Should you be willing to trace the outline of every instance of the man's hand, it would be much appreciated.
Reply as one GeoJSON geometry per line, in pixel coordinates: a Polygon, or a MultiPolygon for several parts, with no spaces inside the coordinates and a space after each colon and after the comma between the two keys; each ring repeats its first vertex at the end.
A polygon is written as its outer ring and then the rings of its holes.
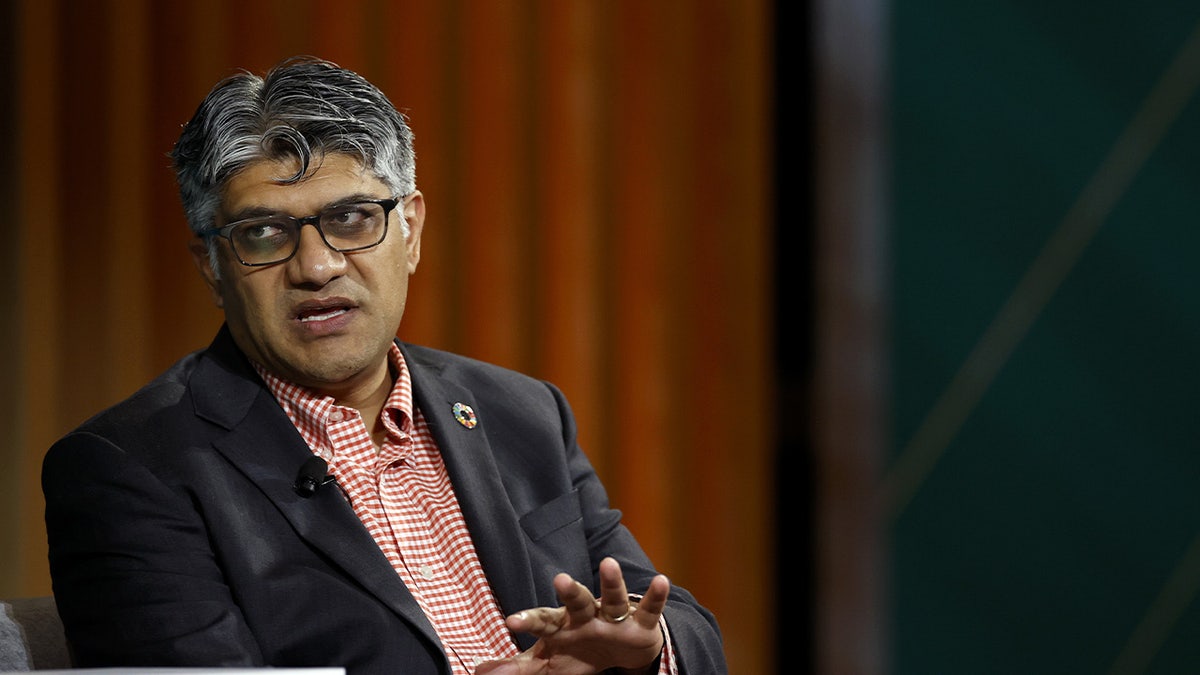
{"type": "Polygon", "coordinates": [[[589,589],[566,574],[556,575],[553,584],[563,606],[532,608],[507,617],[506,624],[512,631],[531,633],[539,638],[533,647],[518,656],[480,665],[476,672],[481,675],[587,675],[618,667],[634,673],[655,673],[664,644],[659,622],[670,588],[669,580],[663,575],[655,576],[643,597],[635,603],[630,600],[619,564],[611,557],[600,562],[600,598],[593,597],[589,589]]]}

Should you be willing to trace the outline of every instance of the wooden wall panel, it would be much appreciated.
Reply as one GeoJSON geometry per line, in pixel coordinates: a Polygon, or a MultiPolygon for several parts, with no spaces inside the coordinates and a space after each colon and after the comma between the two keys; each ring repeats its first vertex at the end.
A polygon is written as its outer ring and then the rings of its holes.
{"type": "Polygon", "coordinates": [[[121,166],[118,175],[143,170],[146,175],[147,242],[155,253],[136,263],[144,266],[154,318],[150,323],[149,374],[161,372],[186,352],[206,346],[222,320],[185,249],[191,236],[181,209],[177,189],[168,156],[184,122],[190,118],[203,96],[219,79],[231,73],[234,67],[229,61],[229,43],[233,38],[226,29],[228,10],[223,2],[205,3],[148,2],[150,40],[146,100],[149,133],[134,164],[121,166]]]}
{"type": "MultiPolygon", "coordinates": [[[[19,377],[21,368],[19,356],[22,330],[18,320],[0,323],[0,382],[10,383],[0,389],[0,428],[15,430],[18,426],[19,377]]],[[[18,88],[16,58],[18,49],[16,8],[10,3],[0,3],[0,101],[15,101],[18,88]]],[[[18,513],[26,500],[22,492],[36,492],[37,487],[25,480],[30,465],[37,463],[18,448],[17,443],[0,444],[0,464],[14,469],[20,488],[0,491],[0,514],[18,513]]],[[[19,261],[23,252],[16,217],[0,220],[0,237],[11,243],[0,254],[0,286],[18,295],[22,280],[19,261]]],[[[12,161],[0,161],[0,202],[18,208],[17,168],[12,161]]],[[[0,517],[0,542],[19,541],[22,536],[21,528],[26,524],[18,519],[0,517]]],[[[23,566],[21,550],[16,547],[0,546],[0,569],[17,570],[23,566]]],[[[18,111],[7,105],[0,105],[0,130],[15,129],[18,111]]]]}
{"type": "Polygon", "coordinates": [[[536,254],[535,312],[543,318],[542,329],[529,336],[538,370],[565,391],[579,419],[594,421],[580,429],[580,442],[605,480],[612,476],[607,456],[600,451],[610,434],[604,421],[611,409],[604,406],[608,315],[603,311],[604,281],[611,267],[611,195],[603,189],[601,162],[608,137],[602,107],[606,70],[599,50],[605,35],[598,6],[593,3],[565,3],[548,0],[539,4],[538,31],[538,54],[556,54],[558,58],[534,58],[535,78],[542,84],[536,92],[538,113],[537,186],[527,198],[530,215],[535,218],[538,235],[526,242],[536,254]]]}
{"type": "MultiPolygon", "coordinates": [[[[745,76],[769,55],[770,8],[756,3],[713,3],[694,17],[683,67],[690,71],[691,87],[681,100],[681,113],[695,118],[681,144],[689,149],[690,181],[681,192],[687,221],[674,245],[684,245],[682,287],[686,292],[683,312],[688,318],[688,334],[679,338],[681,381],[687,382],[685,411],[698,411],[690,424],[678,425],[685,439],[672,463],[686,488],[672,497],[676,508],[673,568],[713,606],[784,607],[776,585],[742,571],[768,568],[775,547],[776,521],[787,517],[799,538],[807,537],[808,523],[796,515],[806,485],[801,476],[790,476],[780,482],[797,488],[779,501],[791,505],[786,516],[770,512],[776,495],[762,487],[775,482],[773,454],[752,449],[778,447],[776,424],[799,424],[803,411],[781,409],[774,382],[773,349],[745,349],[746,344],[773,345],[774,323],[769,308],[774,305],[773,270],[763,262],[774,256],[775,232],[753,224],[772,222],[773,187],[771,146],[764,123],[771,110],[762,93],[767,75],[745,76]],[[718,543],[746,539],[763,542],[762,546],[738,550],[718,543]],[[745,388],[746,381],[757,381],[767,386],[745,388]],[[740,399],[731,401],[730,392],[739,392],[740,399]]],[[[765,611],[741,614],[735,627],[726,622],[726,651],[732,663],[744,664],[748,672],[772,672],[770,659],[754,652],[761,647],[754,636],[777,632],[788,637],[785,649],[792,663],[802,660],[806,637],[787,632],[796,622],[765,611]]],[[[785,584],[799,593],[808,580],[796,571],[808,568],[794,551],[807,549],[802,538],[790,542],[791,567],[780,571],[785,584]]],[[[789,306],[790,321],[807,324],[798,302],[789,306]]],[[[805,223],[778,221],[780,227],[803,229],[805,223]]],[[[804,266],[798,250],[783,257],[804,266]]],[[[798,80],[796,72],[778,75],[782,81],[798,80]]]]}
{"type": "Polygon", "coordinates": [[[666,24],[667,9],[661,3],[620,3],[615,28],[621,32],[620,48],[613,53],[613,85],[606,112],[613,120],[611,171],[613,215],[607,261],[610,267],[611,369],[614,409],[609,422],[614,425],[612,462],[621,467],[611,485],[616,503],[626,509],[630,526],[651,555],[669,570],[670,496],[679,483],[672,478],[679,433],[677,412],[684,389],[676,389],[675,354],[676,339],[684,336],[686,316],[676,313],[675,280],[679,270],[678,248],[672,244],[681,235],[679,222],[672,219],[668,181],[681,160],[671,154],[679,133],[690,121],[679,117],[673,89],[682,74],[670,68],[681,32],[666,24]]]}
{"type": "Polygon", "coordinates": [[[19,511],[5,516],[16,521],[16,540],[3,542],[20,553],[4,557],[17,567],[0,578],[8,595],[44,593],[49,586],[40,484],[40,458],[44,450],[62,428],[61,401],[56,383],[62,368],[59,356],[66,341],[61,334],[60,272],[64,264],[58,254],[62,220],[59,195],[56,191],[59,164],[53,160],[58,146],[56,89],[59,59],[54,47],[58,12],[53,3],[22,3],[15,13],[17,45],[15,119],[19,132],[13,133],[17,162],[16,223],[37,223],[37,228],[17,226],[17,265],[21,281],[14,306],[6,309],[17,318],[16,420],[10,437],[17,447],[19,511]]]}
{"type": "Polygon", "coordinates": [[[456,50],[447,50],[445,46],[454,42],[455,7],[441,0],[421,0],[417,2],[395,3],[381,2],[377,17],[381,25],[391,27],[388,39],[378,39],[377,81],[399,109],[407,114],[414,130],[417,159],[417,183],[425,198],[428,213],[422,240],[422,257],[416,275],[411,279],[408,303],[399,335],[406,340],[458,350],[462,345],[452,337],[457,335],[456,321],[460,314],[451,298],[458,293],[456,230],[460,201],[454,149],[458,142],[454,74],[458,71],[456,50]]]}
{"type": "MultiPolygon", "coordinates": [[[[108,141],[100,158],[106,167],[140,167],[135,171],[107,170],[96,183],[103,192],[104,202],[89,205],[93,216],[79,220],[71,230],[93,229],[103,236],[109,254],[102,258],[104,276],[109,279],[105,296],[97,304],[106,315],[102,346],[103,353],[122,355],[122,367],[101,380],[105,385],[99,392],[106,401],[126,395],[144,383],[144,373],[150,371],[150,325],[159,319],[145,310],[150,305],[152,281],[146,261],[155,257],[155,239],[151,236],[158,224],[149,206],[150,167],[145,161],[150,143],[150,103],[153,93],[149,87],[151,63],[148,0],[113,3],[102,24],[110,37],[106,42],[109,78],[103,93],[106,98],[102,107],[108,111],[100,134],[108,141]]],[[[88,333],[86,326],[81,328],[80,335],[88,333]]]]}
{"type": "Polygon", "coordinates": [[[458,252],[463,285],[451,300],[461,315],[463,348],[485,360],[524,370],[528,369],[527,336],[532,333],[527,294],[529,265],[523,258],[535,233],[530,224],[530,114],[525,99],[531,91],[527,66],[531,26],[525,14],[527,5],[473,4],[462,16],[460,71],[456,78],[461,85],[457,132],[461,140],[456,159],[462,170],[459,195],[463,230],[453,245],[458,252]]]}

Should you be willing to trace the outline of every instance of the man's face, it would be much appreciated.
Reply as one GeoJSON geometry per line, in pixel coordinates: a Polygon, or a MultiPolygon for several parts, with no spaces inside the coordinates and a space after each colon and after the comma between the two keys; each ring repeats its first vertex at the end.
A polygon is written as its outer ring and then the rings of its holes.
{"type": "MultiPolygon", "coordinates": [[[[226,240],[217,241],[221,278],[213,276],[204,244],[196,240],[192,247],[193,256],[228,324],[235,340],[246,355],[279,377],[342,400],[377,386],[388,376],[386,355],[404,312],[409,276],[417,269],[425,207],[420,192],[413,193],[389,215],[386,239],[375,248],[343,254],[328,248],[315,227],[302,227],[298,252],[288,261],[261,267],[241,266],[226,240]],[[406,218],[410,233],[405,240],[400,217],[406,218]]],[[[326,156],[317,169],[299,183],[283,184],[276,179],[295,173],[294,161],[253,163],[227,183],[216,227],[250,216],[276,214],[305,217],[346,201],[397,197],[352,156],[335,154],[326,156]]]]}

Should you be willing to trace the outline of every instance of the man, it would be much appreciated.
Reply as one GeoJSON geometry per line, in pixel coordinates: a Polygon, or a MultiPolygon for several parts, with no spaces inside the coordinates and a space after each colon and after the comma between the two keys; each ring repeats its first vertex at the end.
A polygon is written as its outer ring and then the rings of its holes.
{"type": "Polygon", "coordinates": [[[185,127],[172,154],[184,209],[195,234],[191,254],[227,321],[208,348],[184,358],[137,393],[58,440],[45,457],[43,479],[54,593],[78,666],[343,666],[351,673],[459,673],[726,672],[720,637],[713,615],[656,571],[619,517],[577,442],[573,415],[557,388],[505,369],[396,340],[409,284],[420,258],[426,204],[416,187],[411,131],[381,91],[354,73],[318,59],[293,59],[260,78],[241,73],[217,84],[185,127]]]}

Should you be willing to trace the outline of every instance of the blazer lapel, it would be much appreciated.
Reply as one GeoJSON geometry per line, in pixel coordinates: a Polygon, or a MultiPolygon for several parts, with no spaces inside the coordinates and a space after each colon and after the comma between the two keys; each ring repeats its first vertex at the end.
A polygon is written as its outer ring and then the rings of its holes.
{"type": "Polygon", "coordinates": [[[338,489],[322,489],[309,498],[300,497],[293,488],[299,467],[313,454],[273,397],[234,345],[226,329],[222,329],[206,357],[193,374],[191,387],[196,403],[196,414],[228,429],[228,434],[214,441],[213,445],[276,505],[303,539],[322,552],[434,643],[440,643],[428,619],[338,489]]]}
{"type": "MultiPolygon", "coordinates": [[[[530,561],[517,515],[513,512],[488,440],[486,407],[474,399],[471,391],[442,375],[440,365],[419,361],[401,344],[412,381],[415,401],[424,416],[441,452],[485,575],[505,615],[535,606],[536,596],[530,561]],[[454,411],[456,404],[468,406],[477,416],[477,425],[471,427],[458,421],[454,411]]],[[[534,642],[528,635],[519,635],[518,640],[526,649],[534,642]]]]}

